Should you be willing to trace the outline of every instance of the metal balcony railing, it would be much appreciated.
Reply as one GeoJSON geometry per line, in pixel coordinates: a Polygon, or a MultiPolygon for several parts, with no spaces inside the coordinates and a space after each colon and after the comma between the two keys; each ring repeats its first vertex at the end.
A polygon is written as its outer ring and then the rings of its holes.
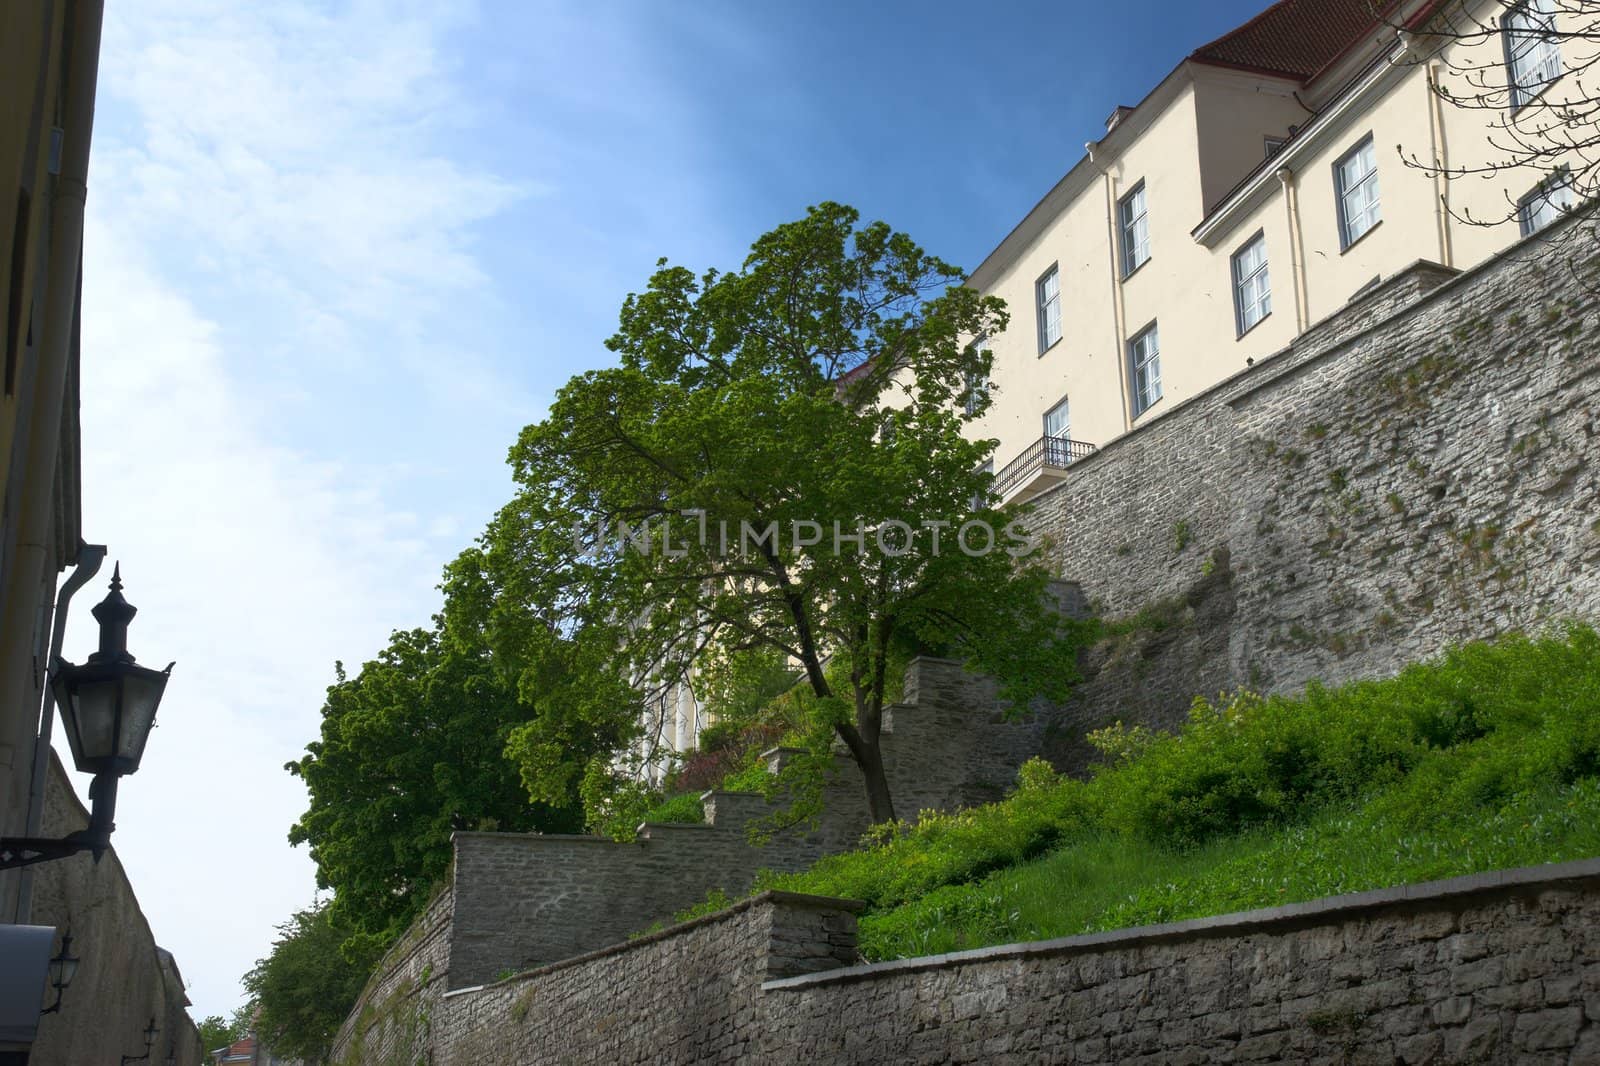
{"type": "Polygon", "coordinates": [[[996,475],[993,492],[999,500],[1006,500],[1015,488],[1028,478],[1048,468],[1061,468],[1096,451],[1095,445],[1062,437],[1045,436],[1033,443],[1007,465],[996,475]]]}

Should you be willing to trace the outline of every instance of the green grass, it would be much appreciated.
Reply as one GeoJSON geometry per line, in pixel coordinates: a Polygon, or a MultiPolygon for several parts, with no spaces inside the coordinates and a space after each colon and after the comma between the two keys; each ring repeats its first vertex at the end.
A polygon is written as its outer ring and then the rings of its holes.
{"type": "Polygon", "coordinates": [[[1278,830],[1256,829],[1210,845],[1183,850],[1153,848],[1119,837],[1094,837],[972,883],[943,886],[910,903],[866,914],[859,925],[862,954],[875,961],[1181,920],[1491,870],[1600,855],[1600,784],[1591,779],[1514,798],[1481,815],[1417,828],[1383,813],[1381,800],[1352,811],[1328,811],[1304,825],[1278,830]]]}
{"type": "Polygon", "coordinates": [[[1238,694],[1196,703],[1186,726],[1172,734],[1115,726],[1090,737],[1106,758],[1088,781],[1060,778],[1039,760],[1024,766],[1016,793],[998,804],[925,817],[915,826],[881,826],[858,851],[826,858],[801,874],[763,876],[757,885],[865,900],[859,940],[868,959],[893,958],[1184,919],[1482,871],[1600,855],[1600,636],[1588,627],[1572,626],[1536,640],[1519,636],[1464,646],[1390,679],[1330,689],[1315,685],[1295,699],[1238,694]]]}
{"type": "Polygon", "coordinates": [[[679,823],[700,824],[705,820],[699,793],[685,792],[671,795],[654,805],[646,812],[641,820],[645,822],[662,823],[679,823]]]}

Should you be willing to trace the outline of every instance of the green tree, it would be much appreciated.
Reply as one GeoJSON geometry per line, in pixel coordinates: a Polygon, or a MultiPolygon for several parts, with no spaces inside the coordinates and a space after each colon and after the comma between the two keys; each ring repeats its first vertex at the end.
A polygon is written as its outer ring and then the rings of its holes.
{"type": "MultiPolygon", "coordinates": [[[[890,665],[910,649],[934,647],[995,675],[1017,706],[1036,696],[1062,697],[1075,675],[1074,628],[1046,607],[1044,570],[1010,554],[1021,549],[1001,533],[1014,516],[986,506],[993,441],[969,440],[962,431],[986,409],[990,353],[969,340],[1004,329],[1004,302],[959,285],[962,273],[881,222],[858,227],[855,210],[830,202],[758,239],[740,271],[697,275],[662,261],[644,293],[628,296],[609,346],[621,365],[578,376],[561,390],[546,419],[525,429],[510,456],[519,493],[496,517],[483,541],[485,571],[501,599],[498,617],[546,649],[558,643],[570,677],[603,663],[605,696],[590,708],[606,729],[621,730],[628,712],[615,690],[630,680],[647,701],[701,658],[766,647],[791,658],[860,769],[874,820],[894,818],[879,742],[890,665]],[[974,519],[971,548],[961,551],[957,530],[974,519]]],[[[535,797],[564,787],[574,766],[556,756],[573,722],[541,714],[514,730],[510,746],[535,797]]],[[[535,678],[548,667],[545,655],[522,660],[535,678]]]]}
{"type": "Polygon", "coordinates": [[[482,640],[482,618],[473,612],[490,601],[472,594],[470,558],[454,565],[446,577],[459,596],[431,630],[397,631],[382,654],[351,678],[339,664],[322,713],[321,738],[307,746],[307,755],[285,768],[306,782],[310,805],[290,832],[291,843],[309,843],[321,887],[335,889],[332,909],[341,927],[387,942],[410,922],[449,867],[451,834],[458,830],[575,831],[582,823],[575,790],[551,790],[551,801],[530,804],[515,767],[503,755],[511,730],[536,712],[517,697],[514,678],[506,677],[482,640]]]}
{"type": "Polygon", "coordinates": [[[334,924],[329,906],[319,904],[299,912],[278,928],[280,934],[267,957],[260,959],[242,980],[259,1011],[254,1028],[265,1046],[279,1056],[317,1062],[325,1060],[340,1025],[349,1014],[381,953],[379,946],[334,924]]]}
{"type": "Polygon", "coordinates": [[[207,1016],[198,1025],[202,1051],[208,1054],[212,1051],[229,1046],[248,1032],[250,1006],[248,1005],[236,1011],[231,1017],[226,1019],[219,1015],[207,1016]]]}

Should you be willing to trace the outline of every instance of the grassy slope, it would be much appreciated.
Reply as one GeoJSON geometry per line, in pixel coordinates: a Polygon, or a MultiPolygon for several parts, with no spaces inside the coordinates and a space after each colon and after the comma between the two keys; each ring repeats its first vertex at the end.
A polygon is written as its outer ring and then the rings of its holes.
{"type": "Polygon", "coordinates": [[[1227,840],[1188,850],[1154,848],[1116,837],[1091,838],[971,883],[941,887],[912,902],[866,915],[861,924],[862,951],[871,959],[905,957],[1179,920],[1490,870],[1600,855],[1600,784],[1592,779],[1517,797],[1469,816],[1444,819],[1423,828],[1398,823],[1381,812],[1381,802],[1322,814],[1303,826],[1247,831],[1227,840]]]}
{"type": "Polygon", "coordinates": [[[860,937],[868,958],[892,958],[1181,919],[1473,872],[1600,855],[1600,637],[1588,628],[1572,628],[1554,636],[1467,646],[1392,679],[1329,690],[1314,687],[1299,699],[1236,697],[1214,704],[1198,701],[1190,722],[1178,736],[1113,729],[1100,739],[1109,761],[1089,782],[1057,778],[1040,764],[1025,768],[1019,791],[1002,803],[927,819],[915,828],[885,834],[861,851],[826,859],[802,874],[766,877],[760,885],[866,899],[860,937]]]}

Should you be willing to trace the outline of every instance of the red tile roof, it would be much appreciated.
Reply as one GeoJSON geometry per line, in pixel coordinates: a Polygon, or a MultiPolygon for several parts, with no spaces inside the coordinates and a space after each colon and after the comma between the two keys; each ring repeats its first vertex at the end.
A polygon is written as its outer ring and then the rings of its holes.
{"type": "Polygon", "coordinates": [[[1374,10],[1389,6],[1388,0],[1280,0],[1241,27],[1196,50],[1191,57],[1195,61],[1290,77],[1305,83],[1379,22],[1374,10]]]}

